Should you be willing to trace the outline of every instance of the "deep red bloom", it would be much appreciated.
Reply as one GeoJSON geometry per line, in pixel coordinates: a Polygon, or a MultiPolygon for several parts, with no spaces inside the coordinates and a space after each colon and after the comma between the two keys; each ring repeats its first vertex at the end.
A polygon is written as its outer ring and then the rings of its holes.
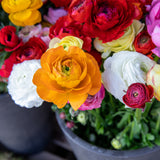
{"type": "Polygon", "coordinates": [[[152,0],[130,0],[131,3],[139,5],[139,6],[143,13],[147,12],[146,11],[146,5],[150,5],[152,2],[152,0]]]}
{"type": "Polygon", "coordinates": [[[91,16],[91,12],[93,7],[93,0],[73,0],[70,6],[69,7],[69,13],[72,18],[79,23],[82,23],[88,21],[91,16]]]}
{"type": "Polygon", "coordinates": [[[66,36],[75,36],[82,39],[84,41],[83,48],[85,50],[89,52],[91,49],[91,44],[92,40],[91,37],[87,36],[84,35],[82,31],[82,25],[80,24],[78,24],[74,21],[68,16],[62,16],[64,17],[60,17],[57,21],[56,24],[51,27],[50,30],[49,35],[51,39],[55,37],[59,37],[61,39],[66,36]]]}
{"type": "Polygon", "coordinates": [[[130,25],[131,25],[132,21],[135,17],[134,13],[135,9],[134,5],[129,2],[131,1],[127,0],[111,0],[113,1],[107,0],[96,0],[98,1],[94,1],[94,5],[93,10],[91,16],[91,21],[88,23],[84,23],[83,26],[83,33],[93,38],[97,37],[104,42],[108,42],[119,38],[124,34],[124,30],[130,25]]]}
{"type": "Polygon", "coordinates": [[[19,63],[20,63],[26,60],[39,59],[41,58],[42,54],[46,51],[47,47],[45,43],[39,38],[35,37],[31,38],[30,38],[28,42],[27,42],[22,46],[11,54],[9,58],[5,60],[3,65],[2,66],[0,70],[0,76],[5,77],[9,77],[10,73],[12,70],[13,65],[19,63]]]}
{"type": "Polygon", "coordinates": [[[21,39],[16,35],[16,28],[12,26],[7,26],[3,27],[0,31],[0,43],[6,47],[5,50],[6,51],[10,52],[15,50],[19,48],[19,47],[23,45],[23,43],[21,39]]]}
{"type": "Polygon", "coordinates": [[[37,37],[32,37],[34,38],[30,38],[28,42],[27,42],[21,47],[17,50],[12,53],[16,55],[16,61],[19,63],[25,61],[25,60],[40,59],[43,53],[46,51],[47,47],[45,43],[39,38],[37,37]]]}
{"type": "Polygon", "coordinates": [[[132,108],[144,108],[146,102],[150,102],[150,101],[153,96],[153,92],[154,92],[152,87],[150,85],[148,86],[144,85],[146,84],[138,83],[133,83],[133,84],[129,86],[127,92],[123,97],[123,102],[128,106],[132,108]]]}
{"type": "Polygon", "coordinates": [[[63,7],[67,8],[70,4],[72,0],[49,0],[57,7],[63,7]]]}
{"type": "Polygon", "coordinates": [[[101,53],[96,50],[92,50],[88,53],[90,54],[95,58],[98,63],[99,67],[101,66],[102,62],[101,53]]]}
{"type": "Polygon", "coordinates": [[[150,53],[151,50],[155,48],[155,46],[152,41],[150,36],[146,30],[145,30],[141,32],[136,36],[136,37],[134,41],[134,46],[136,51],[147,55],[149,53],[150,53]]]}
{"type": "Polygon", "coordinates": [[[3,65],[2,66],[0,70],[0,76],[3,77],[8,78],[10,74],[10,73],[12,70],[12,68],[15,62],[15,57],[14,56],[10,56],[9,58],[5,60],[3,65]]]}

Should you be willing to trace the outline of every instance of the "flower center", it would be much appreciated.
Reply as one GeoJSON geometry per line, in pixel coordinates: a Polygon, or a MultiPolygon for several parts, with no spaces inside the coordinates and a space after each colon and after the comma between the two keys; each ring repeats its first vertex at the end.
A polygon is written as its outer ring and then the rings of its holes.
{"type": "Polygon", "coordinates": [[[147,36],[142,36],[140,40],[140,43],[146,43],[149,39],[149,37],[147,36]]]}
{"type": "Polygon", "coordinates": [[[10,33],[7,37],[7,41],[11,41],[11,36],[10,33]]]}
{"type": "Polygon", "coordinates": [[[137,97],[139,95],[137,94],[139,93],[135,92],[133,93],[134,97],[137,97]]]}
{"type": "Polygon", "coordinates": [[[98,15],[101,16],[105,16],[107,20],[111,20],[113,16],[116,11],[116,9],[115,8],[111,9],[113,8],[103,7],[102,8],[101,7],[98,15]]]}
{"type": "Polygon", "coordinates": [[[63,73],[67,76],[71,75],[70,74],[70,71],[72,67],[72,63],[70,59],[68,59],[62,62],[62,64],[61,69],[63,73]]]}

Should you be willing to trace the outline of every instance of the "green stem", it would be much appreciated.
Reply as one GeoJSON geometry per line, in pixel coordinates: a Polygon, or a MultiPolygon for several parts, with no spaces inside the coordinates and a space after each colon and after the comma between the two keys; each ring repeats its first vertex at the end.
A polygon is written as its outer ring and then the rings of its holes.
{"type": "Polygon", "coordinates": [[[158,113],[158,119],[156,123],[156,131],[158,132],[159,131],[160,123],[160,115],[158,113]]]}
{"type": "Polygon", "coordinates": [[[135,112],[135,117],[138,123],[140,123],[142,114],[142,110],[138,108],[137,108],[135,112]]]}
{"type": "Polygon", "coordinates": [[[112,95],[109,93],[109,97],[111,105],[114,106],[115,105],[113,99],[112,95]]]}
{"type": "Polygon", "coordinates": [[[150,110],[154,101],[153,99],[153,102],[150,102],[146,103],[145,109],[143,115],[145,117],[147,117],[150,110]]]}

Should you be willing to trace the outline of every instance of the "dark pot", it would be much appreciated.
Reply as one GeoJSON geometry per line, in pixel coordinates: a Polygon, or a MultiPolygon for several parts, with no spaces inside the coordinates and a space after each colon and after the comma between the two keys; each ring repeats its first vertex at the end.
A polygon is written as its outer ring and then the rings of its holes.
{"type": "Polygon", "coordinates": [[[8,149],[16,153],[23,154],[33,154],[42,151],[47,145],[51,139],[53,134],[53,114],[51,110],[51,104],[49,103],[43,103],[41,107],[34,107],[30,109],[25,108],[17,105],[12,101],[11,97],[7,94],[3,94],[1,95],[0,96],[0,143],[6,147],[8,149]]]}
{"type": "Polygon", "coordinates": [[[149,148],[145,148],[129,151],[121,151],[109,150],[105,149],[95,146],[92,145],[83,140],[76,135],[69,129],[66,127],[64,121],[60,119],[58,113],[56,113],[56,118],[61,129],[66,137],[67,141],[69,142],[74,153],[77,158],[77,160],[159,160],[160,158],[160,147],[155,147],[151,149],[149,148]]]}

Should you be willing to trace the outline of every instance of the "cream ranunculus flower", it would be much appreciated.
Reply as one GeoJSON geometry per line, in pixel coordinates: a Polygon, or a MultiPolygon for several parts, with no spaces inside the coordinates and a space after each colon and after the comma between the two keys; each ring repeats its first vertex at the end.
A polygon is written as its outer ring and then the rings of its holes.
{"type": "Polygon", "coordinates": [[[40,62],[40,60],[29,60],[21,63],[17,64],[14,65],[10,76],[9,75],[8,84],[8,91],[15,103],[23,107],[31,108],[32,107],[38,107],[42,104],[43,100],[39,97],[36,91],[36,86],[33,84],[32,79],[35,72],[41,67],[40,62]]]}
{"type": "Polygon", "coordinates": [[[104,65],[104,71],[102,74],[102,78],[104,85],[105,88],[113,95],[122,102],[123,102],[122,98],[125,93],[130,85],[133,83],[139,82],[140,83],[146,83],[146,77],[147,73],[152,67],[155,63],[155,62],[150,59],[146,56],[142,54],[137,52],[127,51],[122,51],[117,53],[105,60],[104,65]]]}
{"type": "Polygon", "coordinates": [[[135,50],[133,44],[135,38],[138,33],[143,29],[144,25],[144,24],[137,20],[134,20],[132,24],[127,28],[123,36],[116,40],[110,41],[112,42],[102,43],[102,41],[97,38],[94,41],[94,46],[98,51],[103,53],[102,56],[102,58],[107,58],[110,54],[112,52],[117,52],[125,50],[133,51],[135,50]]]}
{"type": "Polygon", "coordinates": [[[72,36],[67,36],[61,39],[57,38],[53,38],[50,42],[49,45],[49,49],[52,48],[56,48],[60,46],[64,46],[63,47],[67,52],[69,48],[71,46],[76,46],[80,48],[81,49],[83,45],[83,40],[80,39],[80,38],[72,36]]]}
{"type": "Polygon", "coordinates": [[[160,65],[159,64],[155,64],[147,74],[147,84],[152,86],[154,90],[154,95],[159,102],[160,100],[160,65]]]}

